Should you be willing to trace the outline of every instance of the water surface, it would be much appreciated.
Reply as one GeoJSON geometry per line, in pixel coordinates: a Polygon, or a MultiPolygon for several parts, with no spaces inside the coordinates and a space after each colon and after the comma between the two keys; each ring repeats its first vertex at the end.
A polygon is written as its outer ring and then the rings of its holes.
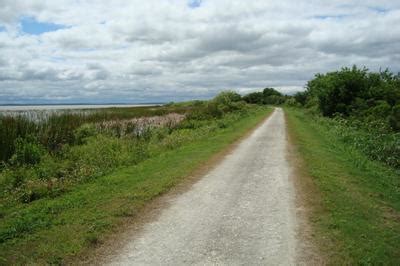
{"type": "Polygon", "coordinates": [[[19,111],[42,110],[59,110],[82,109],[99,109],[116,107],[120,108],[129,107],[134,107],[153,106],[157,106],[161,104],[115,104],[93,105],[83,105],[77,104],[75,105],[0,105],[0,112],[3,111],[19,111]]]}

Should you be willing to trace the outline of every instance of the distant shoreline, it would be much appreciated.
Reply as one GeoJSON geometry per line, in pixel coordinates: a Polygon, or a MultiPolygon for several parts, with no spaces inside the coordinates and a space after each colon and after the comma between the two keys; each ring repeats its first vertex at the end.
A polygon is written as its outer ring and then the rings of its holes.
{"type": "Polygon", "coordinates": [[[147,103],[36,103],[38,104],[30,103],[25,103],[27,104],[22,103],[4,104],[0,104],[0,106],[46,106],[50,105],[48,106],[71,105],[153,105],[164,104],[166,103],[158,102],[151,102],[147,103]]]}
{"type": "Polygon", "coordinates": [[[54,110],[77,109],[98,109],[103,108],[124,107],[135,107],[156,106],[160,106],[166,103],[145,103],[129,104],[125,103],[95,104],[87,104],[73,103],[71,104],[0,104],[0,111],[17,111],[40,110],[54,110]]]}

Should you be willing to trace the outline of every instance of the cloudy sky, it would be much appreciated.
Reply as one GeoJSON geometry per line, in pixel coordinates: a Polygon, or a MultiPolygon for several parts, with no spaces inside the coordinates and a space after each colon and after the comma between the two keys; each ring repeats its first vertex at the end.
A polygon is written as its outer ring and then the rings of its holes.
{"type": "Polygon", "coordinates": [[[355,64],[375,70],[388,68],[394,72],[400,71],[400,0],[362,1],[340,0],[282,0],[278,1],[266,0],[124,0],[0,0],[0,104],[14,103],[107,102],[158,102],[208,98],[225,89],[234,89],[243,93],[269,86],[275,87],[284,92],[291,92],[302,89],[304,85],[315,73],[328,71],[355,64]]]}

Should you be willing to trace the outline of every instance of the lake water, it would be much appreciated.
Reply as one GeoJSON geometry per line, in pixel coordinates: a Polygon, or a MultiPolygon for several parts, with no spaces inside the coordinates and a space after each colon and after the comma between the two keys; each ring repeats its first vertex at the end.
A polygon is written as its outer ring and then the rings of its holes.
{"type": "Polygon", "coordinates": [[[104,105],[9,105],[11,106],[4,105],[0,106],[0,112],[3,111],[20,111],[41,110],[62,110],[83,109],[95,109],[106,108],[117,107],[121,108],[128,107],[134,107],[153,106],[157,106],[161,104],[131,104],[133,105],[127,104],[106,104],[104,105]]]}
{"type": "Polygon", "coordinates": [[[14,117],[21,116],[27,118],[32,121],[39,122],[48,120],[51,116],[56,115],[61,115],[66,113],[73,114],[88,115],[99,110],[99,109],[112,108],[144,107],[147,106],[159,106],[162,104],[114,104],[92,105],[83,105],[77,104],[75,105],[13,105],[5,106],[7,105],[0,106],[0,116],[9,116],[14,117]]]}

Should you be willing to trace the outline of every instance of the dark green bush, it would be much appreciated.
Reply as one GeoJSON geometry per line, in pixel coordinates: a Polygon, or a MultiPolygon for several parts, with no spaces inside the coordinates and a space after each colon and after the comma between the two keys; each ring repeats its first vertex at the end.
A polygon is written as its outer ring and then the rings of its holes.
{"type": "Polygon", "coordinates": [[[282,104],[286,101],[286,97],[282,94],[276,90],[272,88],[266,88],[261,92],[256,92],[250,93],[244,96],[243,99],[245,102],[255,104],[265,104],[278,105],[282,104]]]}
{"type": "MultiPolygon", "coordinates": [[[[295,94],[294,98],[298,104],[306,108],[317,117],[321,114],[331,118],[332,127],[345,143],[361,151],[370,158],[384,163],[392,167],[400,169],[400,74],[395,75],[387,70],[379,73],[371,72],[366,68],[360,69],[354,66],[350,68],[344,68],[339,71],[331,72],[324,74],[318,74],[307,83],[307,91],[295,94]]],[[[321,123],[328,121],[321,118],[316,119],[321,119],[321,123]]]]}
{"type": "Polygon", "coordinates": [[[248,102],[246,103],[257,104],[264,104],[264,96],[262,92],[253,92],[248,94],[243,97],[244,101],[248,102]]]}
{"type": "Polygon", "coordinates": [[[398,122],[400,117],[399,113],[400,97],[400,75],[394,75],[387,70],[379,73],[369,72],[367,68],[360,69],[355,66],[351,68],[344,68],[339,71],[332,72],[324,74],[317,74],[314,79],[307,83],[307,91],[295,96],[296,100],[300,103],[305,103],[306,106],[311,107],[316,105],[323,116],[333,117],[339,114],[345,117],[349,117],[358,119],[367,123],[373,120],[386,121],[386,123],[393,130],[399,130],[398,122]]]}
{"type": "Polygon", "coordinates": [[[294,98],[299,105],[304,106],[306,104],[307,100],[307,92],[303,91],[304,92],[297,92],[294,96],[294,98]]]}
{"type": "Polygon", "coordinates": [[[400,131],[400,103],[399,103],[392,108],[392,112],[389,116],[388,121],[389,119],[389,123],[392,128],[397,131],[400,131]]]}

